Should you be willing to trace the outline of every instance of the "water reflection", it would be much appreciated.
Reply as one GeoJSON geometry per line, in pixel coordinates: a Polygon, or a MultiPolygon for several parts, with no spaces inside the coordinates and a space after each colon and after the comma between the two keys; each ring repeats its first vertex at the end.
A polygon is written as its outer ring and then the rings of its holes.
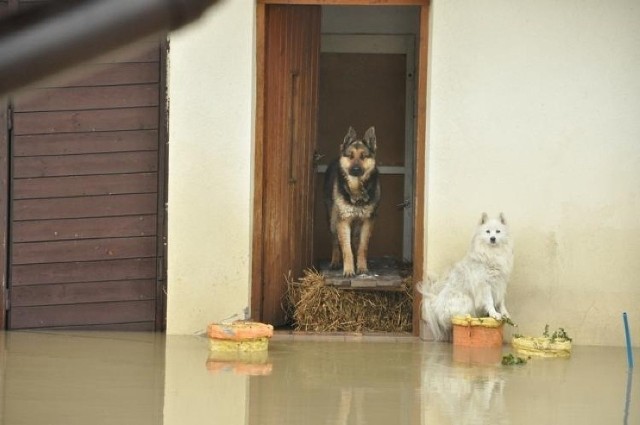
{"type": "Polygon", "coordinates": [[[575,347],[571,359],[532,359],[527,365],[507,367],[500,364],[502,351],[455,348],[448,344],[413,342],[348,342],[272,341],[268,353],[231,356],[210,353],[206,338],[144,334],[0,332],[0,424],[157,424],[178,425],[206,423],[233,425],[306,424],[404,425],[575,423],[587,424],[640,423],[640,405],[631,393],[632,386],[638,387],[638,374],[627,373],[624,348],[575,347]]]}
{"type": "Polygon", "coordinates": [[[506,381],[501,372],[502,347],[488,348],[451,346],[442,344],[425,356],[422,364],[424,400],[424,423],[434,423],[464,425],[495,423],[510,423],[504,397],[506,381]]]}
{"type": "Polygon", "coordinates": [[[268,351],[260,351],[258,352],[210,352],[206,362],[206,367],[209,372],[213,374],[232,371],[231,372],[241,375],[254,376],[263,376],[271,374],[273,366],[268,357],[268,351]]]}
{"type": "Polygon", "coordinates": [[[162,414],[164,394],[164,337],[155,334],[133,335],[101,334],[100,338],[87,334],[81,337],[69,335],[18,332],[0,333],[0,419],[1,424],[111,424],[115,423],[162,424],[162,414]]]}
{"type": "Polygon", "coordinates": [[[273,365],[273,373],[268,377],[252,377],[250,381],[249,424],[390,424],[420,424],[420,402],[418,390],[420,386],[419,363],[423,345],[416,343],[380,343],[372,344],[335,342],[298,342],[294,344],[273,343],[269,355],[273,365]]]}

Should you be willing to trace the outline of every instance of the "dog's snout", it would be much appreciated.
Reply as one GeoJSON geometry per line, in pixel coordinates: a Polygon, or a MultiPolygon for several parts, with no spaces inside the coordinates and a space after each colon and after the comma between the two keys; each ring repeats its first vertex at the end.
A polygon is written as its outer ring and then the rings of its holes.
{"type": "Polygon", "coordinates": [[[495,236],[491,236],[490,238],[490,242],[493,244],[496,243],[496,238],[495,236]]]}
{"type": "Polygon", "coordinates": [[[351,176],[358,177],[363,175],[363,171],[362,167],[358,166],[353,166],[349,168],[349,173],[351,176]]]}

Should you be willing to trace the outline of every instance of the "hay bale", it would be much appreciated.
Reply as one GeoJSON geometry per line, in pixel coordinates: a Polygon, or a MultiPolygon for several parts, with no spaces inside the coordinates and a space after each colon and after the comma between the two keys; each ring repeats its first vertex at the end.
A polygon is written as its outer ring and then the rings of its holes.
{"type": "Polygon", "coordinates": [[[412,332],[413,293],[411,276],[404,278],[400,291],[348,290],[326,285],[324,276],[315,270],[305,270],[305,275],[296,282],[287,277],[287,291],[285,299],[285,310],[296,331],[328,332],[412,332]]]}

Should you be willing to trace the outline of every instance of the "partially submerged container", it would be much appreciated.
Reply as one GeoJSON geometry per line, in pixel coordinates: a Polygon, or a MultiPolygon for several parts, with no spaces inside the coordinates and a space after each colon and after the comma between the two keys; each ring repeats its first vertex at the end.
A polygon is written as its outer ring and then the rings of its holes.
{"type": "Polygon", "coordinates": [[[551,358],[563,358],[570,357],[572,346],[572,340],[562,326],[552,333],[550,333],[548,324],[546,324],[542,337],[533,337],[529,336],[515,335],[512,340],[512,345],[517,353],[521,355],[551,358]]]}
{"type": "Polygon", "coordinates": [[[553,338],[545,336],[539,337],[520,336],[512,338],[512,345],[515,351],[520,355],[535,357],[558,358],[566,358],[571,356],[572,343],[570,339],[560,338],[553,338]]]}
{"type": "Polygon", "coordinates": [[[207,333],[210,343],[210,351],[216,352],[247,352],[266,351],[268,348],[268,341],[273,335],[273,326],[271,325],[258,322],[244,321],[238,321],[230,323],[213,323],[208,325],[207,333]]]}
{"type": "Polygon", "coordinates": [[[453,330],[453,346],[476,347],[482,347],[486,348],[503,346],[503,322],[489,317],[475,318],[469,315],[465,316],[455,316],[452,318],[453,330]]]}

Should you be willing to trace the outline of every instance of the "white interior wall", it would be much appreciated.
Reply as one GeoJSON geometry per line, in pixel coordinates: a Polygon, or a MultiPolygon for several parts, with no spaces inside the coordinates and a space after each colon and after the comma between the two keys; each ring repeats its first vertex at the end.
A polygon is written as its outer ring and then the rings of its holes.
{"type": "Polygon", "coordinates": [[[514,273],[508,295],[508,307],[520,326],[519,333],[540,334],[546,324],[565,327],[578,344],[624,345],[621,312],[630,312],[634,339],[638,345],[640,332],[640,128],[640,3],[633,0],[599,1],[544,1],[514,2],[507,0],[460,1],[434,0],[432,10],[428,133],[427,270],[438,275],[465,253],[472,231],[482,212],[504,212],[511,223],[516,246],[514,273]]]}

